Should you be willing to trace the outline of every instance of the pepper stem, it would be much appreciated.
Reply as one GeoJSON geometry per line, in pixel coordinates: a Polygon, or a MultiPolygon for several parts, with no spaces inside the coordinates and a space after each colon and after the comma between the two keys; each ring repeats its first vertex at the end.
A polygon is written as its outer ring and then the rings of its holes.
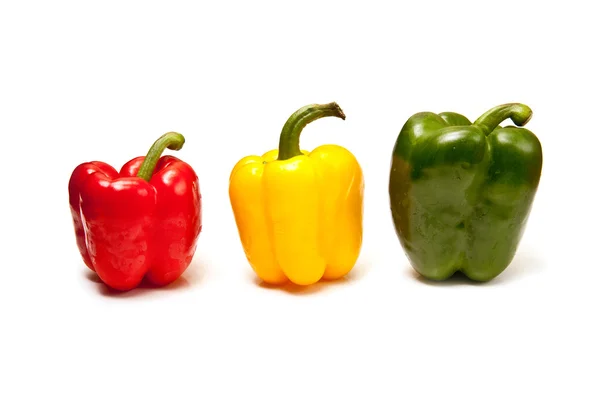
{"type": "Polygon", "coordinates": [[[185,141],[184,136],[176,132],[169,132],[166,133],[156,140],[149,150],[138,172],[137,177],[141,178],[147,181],[151,179],[153,173],[159,159],[166,148],[173,150],[180,150],[183,146],[185,141]]]}
{"type": "Polygon", "coordinates": [[[518,103],[510,103],[506,104],[500,105],[489,110],[478,118],[473,124],[480,127],[486,136],[490,134],[501,122],[508,118],[512,120],[515,125],[520,126],[524,126],[531,119],[533,112],[528,106],[518,103]]]}
{"type": "Polygon", "coordinates": [[[311,122],[324,117],[334,116],[345,120],[346,116],[338,104],[334,102],[326,104],[313,104],[302,107],[290,116],[286,122],[281,132],[280,136],[278,156],[278,160],[286,160],[302,154],[299,143],[300,134],[304,127],[311,122]]]}

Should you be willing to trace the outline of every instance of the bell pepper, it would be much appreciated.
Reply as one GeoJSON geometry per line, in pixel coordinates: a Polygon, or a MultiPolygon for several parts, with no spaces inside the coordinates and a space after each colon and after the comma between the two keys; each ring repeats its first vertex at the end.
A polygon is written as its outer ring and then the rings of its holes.
{"type": "Polygon", "coordinates": [[[68,185],[70,205],[77,245],[84,262],[108,286],[114,289],[124,291],[137,287],[144,278],[153,286],[164,286],[178,279],[190,264],[196,249],[197,241],[202,225],[201,199],[198,178],[191,166],[173,156],[160,156],[165,149],[180,150],[185,141],[181,133],[169,132],[159,138],[150,149],[146,156],[136,157],[125,164],[119,172],[105,162],[95,161],[82,163],[74,169],[68,185]]]}
{"type": "Polygon", "coordinates": [[[532,110],[527,105],[512,103],[491,108],[472,124],[465,116],[451,112],[440,113],[422,112],[411,116],[402,127],[394,146],[389,181],[389,194],[392,216],[398,238],[413,268],[421,275],[432,280],[445,280],[458,271],[475,281],[489,281],[504,271],[513,260],[526,225],[541,176],[542,164],[542,148],[539,140],[530,130],[523,128],[532,116],[532,110]],[[516,126],[498,126],[509,117],[516,126]]]}
{"type": "Polygon", "coordinates": [[[343,147],[331,144],[319,146],[312,151],[300,150],[299,141],[301,131],[309,123],[323,117],[346,118],[342,110],[335,102],[321,105],[315,104],[303,107],[291,115],[281,131],[278,149],[270,150],[261,156],[253,155],[242,158],[234,167],[230,175],[229,196],[240,239],[247,259],[258,277],[268,284],[278,285],[290,281],[298,285],[309,285],[322,280],[340,279],[352,269],[358,257],[362,243],[363,177],[361,167],[352,153],[343,147]]]}

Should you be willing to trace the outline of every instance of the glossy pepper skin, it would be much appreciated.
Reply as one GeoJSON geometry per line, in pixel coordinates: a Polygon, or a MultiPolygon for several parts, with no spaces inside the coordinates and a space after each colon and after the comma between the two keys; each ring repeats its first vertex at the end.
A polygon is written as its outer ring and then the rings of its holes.
{"type": "Polygon", "coordinates": [[[191,166],[173,156],[160,156],[165,148],[179,150],[184,144],[184,136],[170,131],[156,141],[146,156],[136,157],[125,164],[119,172],[106,163],[97,161],[82,163],[74,169],[69,182],[70,205],[77,244],[84,262],[105,284],[114,289],[124,291],[137,287],[144,278],[154,286],[167,285],[180,277],[190,264],[196,249],[197,241],[202,225],[201,199],[198,178],[191,166]]]}
{"type": "Polygon", "coordinates": [[[438,114],[424,112],[413,115],[403,126],[393,149],[389,187],[390,205],[396,231],[402,246],[413,268],[424,277],[434,280],[445,280],[459,270],[474,281],[489,281],[505,270],[512,261],[525,228],[540,179],[542,167],[542,148],[537,136],[523,127],[532,117],[532,110],[523,104],[511,103],[492,108],[473,123],[462,115],[450,112],[438,114]],[[500,123],[509,117],[516,126],[500,127],[500,123]]]}
{"type": "Polygon", "coordinates": [[[281,133],[279,147],[260,156],[248,156],[241,159],[234,167],[230,176],[229,196],[241,242],[248,260],[256,274],[264,281],[271,284],[281,284],[290,281],[298,285],[310,285],[322,279],[330,280],[342,277],[352,269],[359,255],[362,242],[363,191],[364,185],[361,167],[353,154],[343,147],[335,145],[322,145],[310,152],[299,150],[299,134],[308,123],[320,118],[330,116],[346,119],[344,113],[336,103],[320,105],[310,105],[302,108],[290,116],[281,133]]]}

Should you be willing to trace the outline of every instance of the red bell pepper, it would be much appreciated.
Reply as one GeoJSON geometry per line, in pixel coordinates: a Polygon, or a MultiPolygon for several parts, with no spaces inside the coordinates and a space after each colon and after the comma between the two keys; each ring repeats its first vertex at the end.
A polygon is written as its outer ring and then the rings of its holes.
{"type": "Polygon", "coordinates": [[[198,178],[191,166],[173,156],[160,156],[165,149],[180,150],[184,143],[184,138],[180,133],[169,132],[158,139],[146,155],[132,159],[123,166],[119,172],[106,163],[94,161],[81,164],[73,171],[69,183],[70,205],[78,248],[86,265],[95,272],[104,283],[112,288],[125,291],[137,287],[144,278],[153,286],[163,286],[179,278],[191,263],[202,226],[201,197],[198,178]]]}

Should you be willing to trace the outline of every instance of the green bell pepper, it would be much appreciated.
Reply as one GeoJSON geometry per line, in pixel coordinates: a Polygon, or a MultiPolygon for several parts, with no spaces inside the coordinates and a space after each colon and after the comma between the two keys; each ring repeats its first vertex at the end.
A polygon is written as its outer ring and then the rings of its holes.
{"type": "Polygon", "coordinates": [[[390,206],[397,235],[412,267],[424,277],[434,280],[446,280],[458,270],[474,281],[489,281],[505,270],[512,261],[524,231],[541,177],[542,161],[542,147],[537,137],[529,130],[512,126],[502,127],[498,125],[509,117],[516,126],[523,127],[530,119],[533,113],[527,105],[512,103],[498,106],[488,111],[473,123],[462,115],[451,112],[437,114],[429,112],[418,113],[409,118],[400,131],[393,152],[389,184],[390,206]]]}

